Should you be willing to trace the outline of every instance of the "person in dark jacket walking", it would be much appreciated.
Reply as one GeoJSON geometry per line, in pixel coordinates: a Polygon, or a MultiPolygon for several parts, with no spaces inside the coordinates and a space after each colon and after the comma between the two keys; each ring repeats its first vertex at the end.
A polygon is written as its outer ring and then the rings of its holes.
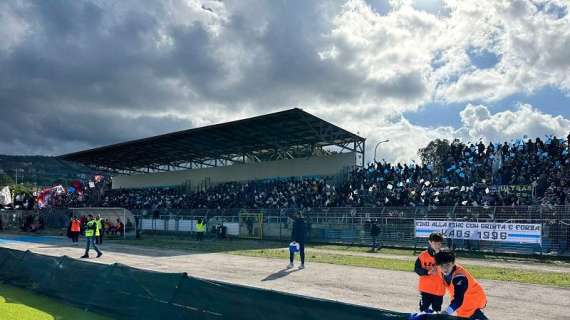
{"type": "Polygon", "coordinates": [[[374,221],[373,221],[370,229],[370,233],[372,240],[372,246],[371,250],[372,252],[376,251],[379,247],[378,244],[378,240],[380,233],[381,230],[376,220],[374,221]]]}
{"type": "MultiPolygon", "coordinates": [[[[305,221],[301,212],[299,212],[296,216],[292,218],[293,220],[293,224],[291,240],[299,244],[299,250],[301,261],[300,269],[304,269],[305,255],[304,248],[305,250],[306,230],[306,225],[305,221]]],[[[294,268],[294,252],[290,252],[290,263],[287,268],[294,268]]]]}

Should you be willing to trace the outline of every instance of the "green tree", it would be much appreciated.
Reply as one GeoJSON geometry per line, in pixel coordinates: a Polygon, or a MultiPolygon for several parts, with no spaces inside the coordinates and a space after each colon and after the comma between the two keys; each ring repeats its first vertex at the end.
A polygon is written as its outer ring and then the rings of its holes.
{"type": "Polygon", "coordinates": [[[443,169],[443,164],[446,159],[448,153],[450,149],[450,142],[446,139],[436,139],[431,141],[427,146],[418,150],[418,154],[421,160],[424,165],[430,164],[433,166],[435,173],[440,174],[444,168],[443,169]]]}
{"type": "Polygon", "coordinates": [[[5,174],[0,174],[0,187],[6,186],[7,185],[11,185],[15,183],[13,179],[9,176],[5,174]]]}
{"type": "Polygon", "coordinates": [[[34,186],[29,184],[14,184],[10,186],[10,188],[13,194],[27,194],[32,195],[34,191],[34,186]]]}

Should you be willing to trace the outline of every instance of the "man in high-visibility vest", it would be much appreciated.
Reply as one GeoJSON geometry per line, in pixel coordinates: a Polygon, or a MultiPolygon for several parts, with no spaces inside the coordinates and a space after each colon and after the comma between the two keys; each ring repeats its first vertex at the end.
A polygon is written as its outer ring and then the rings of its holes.
{"type": "Polygon", "coordinates": [[[97,228],[95,232],[95,236],[96,244],[102,244],[103,232],[103,224],[100,215],[96,215],[98,216],[95,219],[95,221],[97,228]]]}
{"type": "Polygon", "coordinates": [[[202,218],[199,218],[196,224],[197,239],[198,241],[202,241],[206,230],[206,226],[202,218]]]}
{"type": "Polygon", "coordinates": [[[86,243],[86,249],[85,254],[80,258],[89,258],[89,252],[91,244],[92,244],[97,253],[97,258],[101,257],[102,253],[99,249],[95,242],[95,233],[97,229],[97,225],[95,220],[94,220],[92,215],[88,215],[85,231],[86,243]]]}
{"type": "Polygon", "coordinates": [[[456,316],[473,320],[487,320],[488,318],[483,314],[482,309],[486,308],[487,300],[486,295],[482,287],[468,271],[460,265],[455,263],[455,254],[448,250],[442,250],[435,255],[435,260],[441,271],[451,299],[450,306],[445,310],[441,314],[457,315],[456,316]]]}

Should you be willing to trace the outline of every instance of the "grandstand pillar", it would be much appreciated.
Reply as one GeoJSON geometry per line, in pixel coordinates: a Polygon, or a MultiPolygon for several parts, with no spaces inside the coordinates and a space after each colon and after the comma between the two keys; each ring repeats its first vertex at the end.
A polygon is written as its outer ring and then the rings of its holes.
{"type": "Polygon", "coordinates": [[[362,141],[362,146],[361,159],[362,157],[361,166],[364,167],[365,165],[365,141],[362,141]]]}

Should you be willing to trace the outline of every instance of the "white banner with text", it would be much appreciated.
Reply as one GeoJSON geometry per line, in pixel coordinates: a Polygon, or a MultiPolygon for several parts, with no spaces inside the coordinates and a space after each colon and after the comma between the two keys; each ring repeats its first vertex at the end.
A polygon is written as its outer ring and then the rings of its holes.
{"type": "Polygon", "coordinates": [[[474,240],[496,241],[501,242],[511,242],[531,244],[541,244],[542,228],[542,224],[506,223],[482,222],[465,222],[433,220],[415,220],[415,236],[418,238],[427,238],[431,233],[436,232],[441,233],[447,238],[455,239],[474,240]]]}

